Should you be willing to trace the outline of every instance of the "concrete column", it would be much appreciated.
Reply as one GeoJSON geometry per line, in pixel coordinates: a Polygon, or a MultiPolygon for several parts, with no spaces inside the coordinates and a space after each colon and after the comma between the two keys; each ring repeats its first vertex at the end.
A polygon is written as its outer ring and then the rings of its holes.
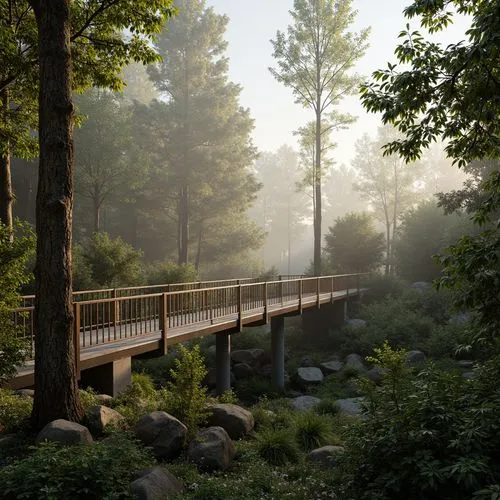
{"type": "Polygon", "coordinates": [[[216,393],[219,395],[231,389],[230,377],[231,373],[231,364],[230,359],[231,349],[230,334],[224,333],[218,333],[216,336],[216,393]]]}
{"type": "Polygon", "coordinates": [[[271,348],[272,378],[272,382],[277,388],[284,389],[284,316],[271,317],[271,348]]]}
{"type": "Polygon", "coordinates": [[[347,299],[337,301],[332,304],[332,317],[331,315],[332,322],[332,326],[339,327],[343,325],[347,319],[347,299]]]}
{"type": "Polygon", "coordinates": [[[109,395],[115,397],[122,391],[128,387],[131,383],[131,358],[128,357],[85,370],[81,372],[81,383],[83,387],[91,387],[100,393],[109,395]]]}

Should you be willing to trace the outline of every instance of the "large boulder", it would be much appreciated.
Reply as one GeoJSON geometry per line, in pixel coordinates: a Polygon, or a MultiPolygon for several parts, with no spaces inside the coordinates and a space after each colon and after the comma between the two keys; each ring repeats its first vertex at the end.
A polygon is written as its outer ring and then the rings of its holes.
{"type": "Polygon", "coordinates": [[[184,487],[182,482],[173,475],[164,467],[156,466],[142,471],[137,479],[130,484],[130,490],[133,496],[138,500],[165,500],[173,496],[184,492],[184,487]]]}
{"type": "Polygon", "coordinates": [[[19,396],[26,397],[30,397],[34,398],[34,390],[32,389],[19,389],[21,390],[17,390],[16,392],[19,396]]]}
{"type": "Polygon", "coordinates": [[[96,397],[97,402],[101,405],[107,406],[113,399],[113,397],[107,394],[98,394],[96,397]]]}
{"type": "Polygon", "coordinates": [[[74,422],[66,421],[68,420],[59,419],[49,423],[40,431],[35,440],[35,443],[38,444],[45,441],[49,441],[59,443],[63,445],[69,445],[83,443],[92,443],[93,441],[92,437],[87,427],[74,422]]]}
{"type": "Polygon", "coordinates": [[[215,426],[200,430],[194,439],[189,443],[188,450],[188,458],[199,466],[200,468],[210,470],[226,470],[229,466],[236,453],[235,447],[228,434],[223,428],[215,426]]]}
{"type": "Polygon", "coordinates": [[[382,381],[384,373],[384,369],[378,366],[376,366],[372,368],[367,372],[366,372],[365,376],[376,384],[379,385],[383,382],[382,381]]]}
{"type": "Polygon", "coordinates": [[[236,350],[231,353],[231,359],[235,364],[240,363],[245,363],[251,366],[255,366],[261,362],[264,356],[264,350],[255,348],[255,349],[236,350]]]}
{"type": "Polygon", "coordinates": [[[315,449],[310,452],[307,457],[310,462],[314,462],[326,466],[333,466],[337,464],[338,460],[338,455],[342,453],[345,449],[341,446],[326,446],[319,448],[315,449]]]}
{"type": "Polygon", "coordinates": [[[410,365],[417,364],[426,360],[426,356],[422,351],[418,350],[412,350],[407,352],[406,359],[406,363],[410,365]]]}
{"type": "Polygon", "coordinates": [[[185,425],[173,416],[161,411],[156,411],[142,417],[136,425],[135,429],[136,437],[147,446],[151,447],[156,458],[174,458],[178,456],[182,449],[187,429],[185,425]]]}
{"type": "Polygon", "coordinates": [[[419,282],[415,282],[410,285],[410,288],[419,292],[423,292],[431,289],[432,288],[432,284],[428,282],[422,281],[417,281],[419,282]]]}
{"type": "Polygon", "coordinates": [[[297,397],[292,401],[292,405],[296,410],[301,411],[307,411],[312,409],[322,401],[320,399],[315,397],[306,395],[301,396],[297,397]]]}
{"type": "Polygon", "coordinates": [[[472,369],[474,364],[474,361],[470,360],[460,360],[456,362],[458,367],[464,369],[472,369]]]}
{"type": "Polygon", "coordinates": [[[330,361],[324,362],[320,364],[320,367],[323,373],[327,375],[339,372],[343,368],[344,364],[344,363],[338,360],[334,360],[330,361]]]}
{"type": "Polygon", "coordinates": [[[323,382],[323,373],[319,368],[315,367],[300,367],[297,371],[298,380],[303,383],[314,384],[318,384],[323,382]]]}
{"type": "Polygon", "coordinates": [[[340,412],[345,413],[351,415],[361,415],[362,411],[360,403],[365,399],[361,397],[352,398],[340,399],[335,400],[340,412]]]}
{"type": "Polygon", "coordinates": [[[365,366],[363,360],[363,359],[360,355],[355,353],[350,353],[345,359],[345,367],[355,369],[359,371],[363,371],[365,370],[365,366]]]}
{"type": "Polygon", "coordinates": [[[236,379],[240,380],[243,379],[250,378],[255,375],[254,374],[254,370],[249,364],[245,363],[236,363],[233,368],[233,372],[236,378],[236,379]]]}
{"type": "Polygon", "coordinates": [[[245,409],[237,405],[231,404],[216,404],[210,406],[209,410],[211,413],[207,420],[207,425],[222,427],[232,439],[238,439],[249,433],[254,428],[254,419],[252,413],[245,409]]]}
{"type": "Polygon", "coordinates": [[[102,405],[97,405],[90,409],[87,414],[87,421],[90,431],[95,435],[99,435],[106,431],[109,428],[119,428],[124,420],[123,416],[115,410],[102,405]]]}

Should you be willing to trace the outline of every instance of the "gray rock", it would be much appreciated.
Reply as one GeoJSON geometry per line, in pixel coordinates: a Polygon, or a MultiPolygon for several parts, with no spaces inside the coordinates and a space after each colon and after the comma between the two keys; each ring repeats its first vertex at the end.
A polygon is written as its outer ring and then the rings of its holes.
{"type": "Polygon", "coordinates": [[[20,389],[16,391],[17,394],[22,397],[32,397],[33,399],[35,391],[32,389],[20,389]]]}
{"type": "Polygon", "coordinates": [[[304,395],[301,392],[293,390],[289,390],[287,393],[288,396],[292,398],[296,398],[304,395]]]}
{"type": "Polygon", "coordinates": [[[320,399],[312,396],[305,395],[297,397],[292,401],[292,405],[296,410],[301,411],[307,411],[312,409],[322,401],[320,399]]]}
{"type": "Polygon", "coordinates": [[[123,416],[115,410],[102,405],[91,407],[87,415],[88,425],[91,432],[95,435],[99,435],[106,431],[109,428],[119,428],[124,420],[123,416]]]}
{"type": "Polygon", "coordinates": [[[451,324],[463,324],[469,321],[470,317],[470,314],[466,312],[462,312],[455,315],[454,315],[450,318],[448,322],[451,324]]]}
{"type": "Polygon", "coordinates": [[[367,372],[366,372],[365,376],[376,384],[378,385],[381,384],[383,377],[384,372],[383,368],[379,367],[380,366],[376,366],[372,368],[367,372]]]}
{"type": "Polygon", "coordinates": [[[49,423],[40,431],[35,440],[36,445],[45,441],[56,442],[65,445],[69,445],[83,443],[92,443],[93,440],[88,428],[77,423],[61,419],[59,419],[49,423]]]}
{"type": "Polygon", "coordinates": [[[341,412],[352,415],[361,415],[362,411],[360,404],[365,398],[359,397],[355,398],[351,398],[341,399],[336,400],[336,404],[337,404],[340,411],[341,412]]]}
{"type": "Polygon", "coordinates": [[[15,434],[7,434],[3,435],[0,435],[0,450],[5,450],[12,447],[16,442],[18,438],[19,437],[15,434]]]}
{"type": "Polygon", "coordinates": [[[137,500],[165,500],[173,496],[184,492],[184,487],[182,482],[173,475],[164,467],[156,466],[144,470],[140,473],[138,478],[130,484],[130,491],[137,500]]]}
{"type": "Polygon", "coordinates": [[[188,452],[188,458],[199,466],[200,468],[210,470],[226,470],[229,466],[236,453],[235,447],[226,431],[221,427],[208,427],[210,428],[200,430],[194,439],[189,443],[188,452]]]}
{"type": "Polygon", "coordinates": [[[323,372],[323,373],[328,374],[336,373],[343,369],[344,363],[340,361],[336,360],[331,360],[333,361],[328,361],[320,364],[320,367],[323,372]]]}
{"type": "Polygon", "coordinates": [[[310,367],[315,365],[315,363],[311,355],[305,355],[301,357],[300,362],[300,366],[303,367],[310,367]]]}
{"type": "Polygon", "coordinates": [[[360,371],[364,371],[365,370],[365,366],[363,360],[363,359],[360,355],[355,353],[350,353],[345,359],[345,367],[348,368],[352,368],[356,369],[360,371]]]}
{"type": "Polygon", "coordinates": [[[246,349],[244,350],[236,350],[232,352],[231,356],[231,360],[235,363],[245,363],[254,366],[260,363],[264,355],[264,349],[246,349]]]}
{"type": "Polygon", "coordinates": [[[245,409],[237,405],[231,404],[217,404],[209,406],[209,410],[211,413],[207,420],[207,425],[214,427],[222,427],[232,439],[238,439],[249,433],[254,428],[254,419],[252,413],[245,409]]]}
{"type": "Polygon", "coordinates": [[[422,351],[416,350],[412,350],[407,352],[406,359],[407,364],[411,364],[410,365],[422,362],[426,360],[426,356],[425,355],[422,351]]]}
{"type": "Polygon", "coordinates": [[[465,379],[470,380],[475,378],[475,373],[471,371],[469,372],[464,372],[462,375],[465,379]]]}
{"type": "Polygon", "coordinates": [[[466,368],[470,369],[474,367],[473,366],[474,362],[471,360],[461,360],[457,361],[457,366],[460,368],[466,368]]]}
{"type": "Polygon", "coordinates": [[[314,462],[326,466],[333,466],[337,464],[338,460],[338,455],[344,451],[344,448],[341,446],[326,446],[313,450],[309,453],[307,457],[310,462],[314,462]]]}
{"type": "Polygon", "coordinates": [[[96,397],[97,402],[101,405],[107,406],[113,399],[113,397],[109,395],[105,394],[98,394],[96,397]]]}
{"type": "Polygon", "coordinates": [[[348,319],[345,324],[349,327],[354,330],[360,329],[365,327],[367,323],[366,324],[366,320],[353,318],[354,319],[348,319]]]}
{"type": "Polygon", "coordinates": [[[177,419],[165,412],[155,411],[141,418],[135,428],[136,437],[147,446],[151,447],[156,458],[174,458],[178,456],[182,449],[187,429],[185,425],[177,419]]]}
{"type": "Polygon", "coordinates": [[[319,368],[315,367],[300,367],[297,371],[298,378],[300,382],[306,383],[310,383],[315,384],[322,383],[324,378],[322,372],[319,368]]]}
{"type": "Polygon", "coordinates": [[[254,371],[252,367],[246,363],[237,363],[233,368],[233,372],[237,380],[243,379],[250,378],[254,375],[254,371]]]}

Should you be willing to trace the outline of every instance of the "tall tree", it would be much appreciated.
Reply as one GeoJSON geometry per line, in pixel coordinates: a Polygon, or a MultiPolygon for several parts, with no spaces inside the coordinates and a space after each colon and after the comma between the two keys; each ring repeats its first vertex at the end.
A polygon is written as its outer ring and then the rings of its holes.
{"type": "Polygon", "coordinates": [[[85,116],[84,124],[75,132],[75,194],[90,200],[93,223],[92,226],[93,232],[99,232],[101,228],[101,210],[103,205],[110,197],[115,196],[128,185],[134,185],[134,179],[138,172],[129,164],[127,152],[130,139],[129,126],[130,110],[123,100],[107,91],[93,89],[77,99],[78,112],[85,116]]]}
{"type": "Polygon", "coordinates": [[[390,126],[379,128],[377,139],[371,140],[366,134],[356,145],[356,155],[353,161],[353,165],[357,172],[356,182],[354,186],[371,206],[377,217],[383,222],[385,230],[386,252],[385,275],[394,275],[394,242],[398,226],[402,215],[423,193],[419,191],[415,183],[422,173],[422,163],[409,166],[403,159],[396,155],[383,155],[382,146],[397,136],[396,131],[390,126]]]}
{"type": "Polygon", "coordinates": [[[159,53],[163,56],[164,62],[150,67],[149,73],[157,88],[164,98],[164,103],[155,102],[151,105],[158,109],[158,145],[164,149],[161,155],[163,167],[167,172],[169,188],[176,190],[172,195],[177,226],[177,236],[178,264],[184,264],[191,260],[198,260],[209,220],[237,211],[246,210],[259,187],[250,171],[256,152],[251,142],[250,136],[253,126],[248,110],[241,108],[238,102],[241,88],[228,80],[228,60],[224,53],[227,47],[223,37],[228,21],[226,16],[217,15],[212,8],[206,8],[205,0],[183,0],[178,3],[180,14],[169,26],[169,30],[161,34],[156,45],[159,53]],[[193,241],[196,251],[192,251],[193,241]]]}
{"type": "Polygon", "coordinates": [[[298,168],[298,154],[290,146],[282,145],[276,153],[263,153],[255,163],[256,174],[263,186],[259,194],[257,202],[251,211],[253,219],[266,231],[267,235],[263,250],[264,264],[266,268],[273,266],[279,269],[282,274],[292,274],[294,244],[299,240],[306,226],[305,220],[310,209],[310,204],[304,192],[297,192],[296,185],[300,178],[300,172],[298,168]]]}
{"type": "MultiPolygon", "coordinates": [[[[71,2],[67,0],[29,0],[37,22],[37,45],[39,69],[39,138],[40,160],[36,210],[37,250],[34,328],[37,336],[35,355],[35,397],[33,409],[33,421],[37,428],[56,418],[79,420],[83,411],[78,397],[73,339],[72,281],[71,270],[73,187],[73,111],[72,96],[73,84],[72,47],[79,57],[74,60],[88,69],[76,73],[79,81],[75,85],[83,88],[95,79],[103,84],[119,86],[118,71],[132,56],[152,62],[157,56],[149,44],[151,35],[158,31],[166,16],[171,14],[170,1],[145,2],[71,2]],[[89,45],[99,34],[103,35],[102,45],[89,45]],[[84,33],[86,42],[72,45],[72,41],[84,33]],[[135,35],[122,39],[121,31],[126,28],[135,35]],[[70,10],[72,5],[76,8],[73,12],[73,32],[70,20],[70,10]]],[[[15,82],[18,75],[14,73],[7,82],[0,82],[0,89],[15,82]]]]}
{"type": "Polygon", "coordinates": [[[322,175],[322,136],[326,130],[332,130],[346,126],[355,119],[350,115],[340,114],[336,110],[343,97],[356,92],[360,78],[349,73],[355,63],[364,53],[367,47],[368,29],[363,30],[359,33],[352,33],[347,31],[354,20],[356,13],[351,9],[352,0],[294,0],[294,8],[290,13],[294,23],[288,27],[286,34],[278,31],[276,37],[272,42],[274,51],[273,55],[277,62],[277,69],[270,68],[271,73],[278,81],[291,88],[296,98],[296,102],[312,110],[315,116],[315,137],[314,186],[316,203],[314,215],[314,270],[316,275],[321,275],[321,239],[322,201],[321,197],[322,175]]]}

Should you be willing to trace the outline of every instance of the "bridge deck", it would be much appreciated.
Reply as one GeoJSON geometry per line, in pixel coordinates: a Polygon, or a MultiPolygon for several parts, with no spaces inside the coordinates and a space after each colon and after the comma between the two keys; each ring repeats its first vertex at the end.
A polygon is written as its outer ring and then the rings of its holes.
{"type": "MultiPolygon", "coordinates": [[[[79,327],[74,330],[78,332],[79,358],[79,370],[88,369],[120,359],[155,351],[160,354],[165,350],[164,341],[167,346],[216,333],[224,332],[233,333],[240,331],[241,327],[268,323],[269,317],[301,314],[303,309],[315,308],[319,305],[345,299],[362,293],[365,289],[355,286],[351,288],[347,282],[334,286],[334,280],[329,277],[323,284],[318,279],[314,287],[298,286],[296,282],[301,280],[291,280],[281,283],[264,283],[230,286],[213,289],[205,289],[91,301],[76,303],[75,317],[79,327]],[[338,290],[338,285],[348,286],[338,290]],[[245,289],[245,297],[242,292],[243,285],[245,289]]],[[[14,388],[25,387],[34,384],[34,361],[32,360],[18,370],[18,375],[9,385],[14,388]]]]}

